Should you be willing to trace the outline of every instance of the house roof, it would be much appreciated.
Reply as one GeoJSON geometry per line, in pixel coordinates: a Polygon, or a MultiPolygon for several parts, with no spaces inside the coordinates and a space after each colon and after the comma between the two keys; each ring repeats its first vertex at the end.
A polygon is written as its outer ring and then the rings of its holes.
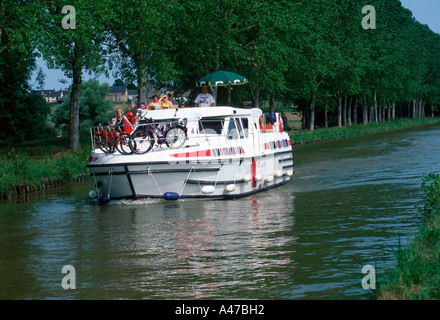
{"type": "Polygon", "coordinates": [[[113,86],[111,87],[110,88],[109,93],[125,93],[126,91],[126,87],[122,86],[113,86]]]}

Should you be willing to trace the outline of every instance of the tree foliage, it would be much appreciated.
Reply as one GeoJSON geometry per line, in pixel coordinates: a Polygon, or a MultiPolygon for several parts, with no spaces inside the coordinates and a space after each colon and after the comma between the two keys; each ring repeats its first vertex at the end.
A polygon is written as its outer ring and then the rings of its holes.
{"type": "Polygon", "coordinates": [[[105,71],[108,33],[105,26],[109,15],[109,0],[104,1],[92,0],[87,2],[78,0],[50,0],[41,3],[39,21],[39,48],[50,67],[57,67],[64,71],[65,75],[72,80],[70,95],[69,138],[69,148],[76,151],[79,147],[79,122],[81,87],[84,71],[99,73],[105,71]],[[72,18],[66,20],[67,28],[62,24],[66,16],[72,18]],[[74,9],[69,11],[62,11],[67,6],[74,9]]]}
{"type": "MultiPolygon", "coordinates": [[[[104,123],[110,123],[113,116],[114,118],[114,111],[112,107],[112,103],[106,98],[109,90],[109,84],[100,84],[97,79],[91,79],[82,83],[80,102],[79,125],[79,130],[81,134],[89,133],[90,127],[97,122],[104,123]]],[[[58,105],[55,110],[53,120],[58,128],[59,127],[68,126],[70,113],[70,102],[71,92],[69,92],[64,102],[58,105]]]]}
{"type": "Polygon", "coordinates": [[[28,1],[26,5],[13,1],[6,0],[0,3],[0,108],[2,115],[0,119],[0,140],[11,143],[20,142],[39,137],[47,130],[46,121],[49,108],[44,99],[31,93],[29,83],[32,72],[35,68],[35,43],[33,34],[29,31],[35,18],[35,10],[38,4],[36,1],[28,1]]]}
{"type": "Polygon", "coordinates": [[[187,90],[198,93],[195,82],[204,75],[220,69],[234,71],[247,77],[250,81],[247,86],[233,87],[233,104],[258,107],[268,100],[273,111],[276,101],[287,106],[298,105],[303,114],[304,128],[314,129],[315,125],[349,125],[354,122],[382,121],[396,115],[417,117],[436,112],[440,103],[440,36],[415,20],[410,11],[402,7],[400,0],[371,0],[368,4],[375,9],[375,27],[370,29],[364,27],[364,4],[354,0],[327,0],[313,1],[291,0],[270,1],[266,0],[219,0],[209,1],[187,0],[128,0],[123,3],[115,0],[94,0],[86,2],[77,0],[20,1],[4,0],[0,5],[0,79],[2,87],[0,102],[3,108],[15,109],[5,98],[7,90],[17,97],[29,89],[27,83],[34,64],[34,50],[37,46],[49,66],[61,68],[72,81],[69,110],[70,148],[78,149],[83,76],[85,72],[94,73],[108,72],[113,66],[123,83],[135,83],[142,101],[147,98],[149,88],[158,89],[165,85],[172,87],[178,94],[187,90]],[[66,14],[61,13],[66,4],[75,8],[76,29],[63,29],[61,23],[66,14]],[[11,70],[12,78],[4,76],[11,70]]]}

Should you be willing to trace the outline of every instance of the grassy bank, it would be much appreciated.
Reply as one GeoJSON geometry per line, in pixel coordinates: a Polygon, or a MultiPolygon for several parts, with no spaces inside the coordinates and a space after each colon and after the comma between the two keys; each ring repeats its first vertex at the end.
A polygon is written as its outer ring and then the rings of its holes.
{"type": "Polygon", "coordinates": [[[85,147],[78,152],[72,152],[61,146],[35,143],[33,145],[25,146],[21,145],[18,149],[3,146],[0,155],[0,196],[3,197],[26,193],[69,182],[79,177],[86,176],[87,171],[85,166],[89,158],[90,152],[89,146],[85,147]]]}
{"type": "Polygon", "coordinates": [[[423,224],[419,227],[419,231],[413,242],[408,248],[402,249],[398,252],[397,259],[397,265],[386,273],[381,280],[379,277],[379,285],[375,295],[377,299],[384,300],[392,299],[401,300],[440,299],[440,175],[437,173],[432,173],[423,177],[422,182],[422,188],[425,194],[424,205],[419,208],[419,212],[423,218],[423,224]]]}
{"type": "Polygon", "coordinates": [[[370,123],[366,125],[358,124],[347,127],[337,128],[339,127],[323,128],[318,128],[313,131],[305,130],[293,130],[289,132],[291,140],[296,144],[301,144],[318,142],[336,139],[358,136],[370,134],[387,132],[432,124],[440,123],[440,118],[436,117],[437,118],[431,118],[409,119],[405,118],[401,119],[395,119],[379,123],[370,123]]]}

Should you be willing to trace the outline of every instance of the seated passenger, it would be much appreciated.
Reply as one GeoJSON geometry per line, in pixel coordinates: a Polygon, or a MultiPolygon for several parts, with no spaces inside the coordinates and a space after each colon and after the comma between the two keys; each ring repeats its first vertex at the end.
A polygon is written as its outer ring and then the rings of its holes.
{"type": "Polygon", "coordinates": [[[120,132],[130,134],[133,130],[131,123],[126,116],[123,115],[123,111],[120,109],[119,108],[116,112],[116,118],[113,118],[113,126],[114,124],[116,130],[120,132]]]}
{"type": "Polygon", "coordinates": [[[144,102],[141,102],[140,105],[141,106],[137,109],[135,118],[136,120],[136,124],[139,124],[141,120],[145,120],[146,116],[148,112],[148,108],[147,110],[146,105],[144,102]]]}
{"type": "Polygon", "coordinates": [[[160,99],[160,103],[161,109],[173,109],[173,105],[168,99],[168,95],[164,94],[160,99]]]}
{"type": "Polygon", "coordinates": [[[149,101],[147,105],[147,109],[150,110],[160,110],[160,107],[153,101],[149,101]]]}

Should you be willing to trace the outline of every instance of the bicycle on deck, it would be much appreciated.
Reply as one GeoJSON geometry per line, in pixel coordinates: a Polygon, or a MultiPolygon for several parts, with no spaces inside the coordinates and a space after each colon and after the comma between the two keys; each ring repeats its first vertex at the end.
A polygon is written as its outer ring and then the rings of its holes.
{"type": "Polygon", "coordinates": [[[178,125],[168,123],[161,128],[157,123],[153,123],[153,119],[148,119],[140,121],[140,124],[130,136],[128,145],[132,152],[139,154],[144,154],[150,151],[155,146],[161,147],[164,143],[168,148],[175,149],[182,147],[185,143],[187,139],[187,132],[185,120],[180,120],[178,125]]]}
{"type": "Polygon", "coordinates": [[[115,127],[111,128],[108,125],[106,129],[101,123],[97,123],[99,124],[94,128],[94,139],[96,144],[103,152],[108,153],[114,153],[116,150],[122,154],[131,154],[132,152],[129,146],[129,139],[130,135],[124,132],[119,128],[115,127]]]}

